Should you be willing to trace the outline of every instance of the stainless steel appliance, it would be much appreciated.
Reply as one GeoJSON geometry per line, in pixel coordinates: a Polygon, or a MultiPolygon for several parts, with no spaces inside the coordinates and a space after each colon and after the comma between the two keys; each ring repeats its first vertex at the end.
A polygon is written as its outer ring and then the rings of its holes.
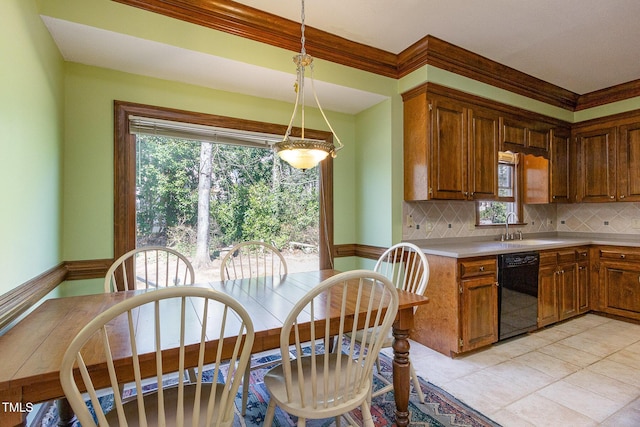
{"type": "Polygon", "coordinates": [[[498,273],[499,293],[498,297],[499,317],[499,341],[534,330],[537,326],[538,283],[539,255],[536,251],[498,255],[498,273]]]}

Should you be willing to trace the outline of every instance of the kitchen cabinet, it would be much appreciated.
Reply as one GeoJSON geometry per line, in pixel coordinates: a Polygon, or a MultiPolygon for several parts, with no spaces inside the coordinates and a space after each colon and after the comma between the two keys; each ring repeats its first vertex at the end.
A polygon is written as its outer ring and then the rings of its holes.
{"type": "Polygon", "coordinates": [[[500,148],[501,151],[508,151],[538,155],[548,156],[551,136],[551,126],[543,123],[531,120],[527,120],[506,116],[502,116],[500,122],[501,127],[500,148]]]}
{"type": "Polygon", "coordinates": [[[579,124],[574,127],[573,133],[577,149],[577,157],[576,202],[587,202],[640,201],[640,119],[637,112],[633,112],[579,124]]]}
{"type": "Polygon", "coordinates": [[[538,327],[542,327],[557,322],[559,317],[558,311],[557,268],[557,254],[554,252],[544,252],[540,254],[540,263],[538,281],[539,285],[538,292],[538,327]]]}
{"type": "Polygon", "coordinates": [[[541,327],[576,316],[589,310],[589,250],[585,247],[546,251],[540,252],[540,258],[538,308],[538,326],[541,327]]]}
{"type": "Polygon", "coordinates": [[[425,294],[429,299],[429,304],[417,309],[414,316],[414,328],[409,335],[412,339],[448,356],[453,356],[495,343],[498,339],[498,311],[497,262],[495,256],[459,259],[434,255],[427,255],[430,267],[430,278],[425,294]]]}
{"type": "Polygon", "coordinates": [[[617,131],[615,126],[587,131],[577,132],[575,136],[579,152],[577,202],[599,202],[616,201],[616,139],[617,131]]]}
{"type": "Polygon", "coordinates": [[[549,160],[552,147],[552,129],[569,129],[569,123],[431,83],[426,83],[402,94],[404,111],[404,200],[409,201],[440,200],[492,200],[497,198],[497,176],[498,150],[509,151],[543,157],[549,160]]]}
{"type": "Polygon", "coordinates": [[[598,310],[609,314],[621,316],[631,319],[640,320],[640,248],[610,247],[602,247],[599,251],[599,264],[596,269],[596,276],[598,280],[598,310]]]}
{"type": "Polygon", "coordinates": [[[492,199],[497,196],[498,134],[498,115],[486,109],[476,108],[469,104],[442,96],[428,95],[424,91],[404,100],[404,156],[405,178],[405,200],[457,200],[492,199]]]}
{"type": "Polygon", "coordinates": [[[617,179],[617,200],[635,202],[640,201],[640,120],[636,122],[620,126],[617,155],[618,162],[617,167],[618,174],[617,179]]]}
{"type": "Polygon", "coordinates": [[[461,312],[460,316],[462,329],[460,350],[465,352],[497,342],[498,338],[498,301],[497,270],[495,257],[491,258],[459,262],[460,278],[461,312]]]}
{"type": "Polygon", "coordinates": [[[570,161],[570,142],[571,138],[569,129],[563,128],[557,128],[552,130],[551,134],[550,157],[550,201],[554,203],[565,203],[571,201],[570,184],[571,180],[570,175],[572,168],[570,161]]]}

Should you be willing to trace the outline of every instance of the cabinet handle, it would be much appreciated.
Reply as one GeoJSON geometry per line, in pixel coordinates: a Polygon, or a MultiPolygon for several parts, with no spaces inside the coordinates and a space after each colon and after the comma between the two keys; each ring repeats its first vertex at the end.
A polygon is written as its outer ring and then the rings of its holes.
{"type": "Polygon", "coordinates": [[[611,195],[613,196],[610,196],[610,199],[613,199],[611,200],[615,199],[615,196],[611,195]]]}
{"type": "Polygon", "coordinates": [[[620,195],[620,199],[624,199],[625,197],[625,195],[620,195]]]}
{"type": "Polygon", "coordinates": [[[626,257],[626,255],[625,254],[621,254],[620,257],[621,259],[625,259],[626,257]]]}
{"type": "Polygon", "coordinates": [[[582,266],[579,266],[579,270],[583,270],[587,267],[582,266]]]}
{"type": "Polygon", "coordinates": [[[482,271],[486,270],[485,269],[485,267],[484,266],[480,266],[479,270],[482,271]]]}

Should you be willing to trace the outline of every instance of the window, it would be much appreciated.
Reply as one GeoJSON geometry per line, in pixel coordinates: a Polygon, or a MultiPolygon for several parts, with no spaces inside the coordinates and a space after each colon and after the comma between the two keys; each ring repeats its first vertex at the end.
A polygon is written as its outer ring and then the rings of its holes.
{"type": "MultiPolygon", "coordinates": [[[[237,129],[247,132],[263,133],[281,135],[286,131],[286,126],[176,110],[115,101],[114,204],[114,256],[117,257],[136,247],[136,136],[131,130],[131,117],[141,117],[229,129],[237,129]]],[[[320,163],[319,170],[319,237],[319,269],[332,268],[333,260],[333,200],[332,158],[320,163]]],[[[328,139],[333,137],[327,132],[309,130],[305,132],[311,137],[319,139],[328,139]]]]}
{"type": "Polygon", "coordinates": [[[507,220],[507,216],[510,215],[509,222],[514,223],[521,221],[520,197],[519,192],[520,189],[518,175],[518,161],[519,155],[507,152],[499,152],[498,177],[498,196],[496,200],[485,201],[481,200],[476,202],[476,225],[482,225],[505,224],[507,220]]]}

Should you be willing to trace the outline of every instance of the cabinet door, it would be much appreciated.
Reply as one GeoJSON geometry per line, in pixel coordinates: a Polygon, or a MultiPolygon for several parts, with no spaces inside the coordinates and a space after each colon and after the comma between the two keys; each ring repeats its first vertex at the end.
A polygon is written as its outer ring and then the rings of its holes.
{"type": "Polygon", "coordinates": [[[552,135],[551,144],[550,166],[551,172],[550,176],[551,198],[551,202],[569,202],[570,198],[570,192],[569,188],[570,178],[569,153],[570,143],[569,145],[570,138],[568,131],[563,133],[562,131],[554,130],[552,135]]]}
{"type": "Polygon", "coordinates": [[[578,299],[578,312],[582,313],[586,312],[590,310],[589,268],[589,261],[577,263],[578,299]]]}
{"type": "Polygon", "coordinates": [[[500,149],[504,151],[513,150],[511,151],[519,152],[518,148],[524,148],[526,145],[527,127],[526,123],[514,119],[503,117],[501,120],[501,130],[500,149]]]}
{"type": "Polygon", "coordinates": [[[538,327],[542,327],[554,323],[558,321],[558,302],[557,279],[556,281],[557,271],[556,266],[554,263],[553,265],[541,266],[539,270],[539,283],[538,306],[538,327]]]}
{"type": "Polygon", "coordinates": [[[486,275],[468,279],[461,280],[462,301],[461,312],[461,330],[462,346],[461,351],[465,352],[477,348],[497,342],[498,338],[498,315],[497,300],[498,298],[496,276],[492,275],[486,275]]]}
{"type": "Polygon", "coordinates": [[[431,163],[431,191],[433,199],[464,200],[468,198],[467,177],[467,127],[468,109],[462,104],[458,102],[440,98],[434,98],[431,102],[431,112],[432,116],[431,125],[432,150],[431,163]]]}
{"type": "Polygon", "coordinates": [[[558,310],[559,320],[563,320],[574,316],[578,314],[578,304],[579,300],[578,295],[578,267],[576,263],[572,263],[570,264],[565,264],[558,267],[556,277],[558,280],[558,310]]]}
{"type": "Polygon", "coordinates": [[[621,126],[619,135],[620,139],[618,143],[618,169],[617,167],[618,177],[617,196],[619,201],[640,201],[640,122],[629,125],[621,126]]]}
{"type": "Polygon", "coordinates": [[[429,200],[429,185],[430,157],[428,123],[429,114],[426,93],[421,93],[404,101],[404,137],[403,146],[404,168],[404,197],[405,201],[429,200]]]}
{"type": "Polygon", "coordinates": [[[576,137],[580,152],[580,157],[578,181],[578,201],[589,202],[601,202],[612,201],[616,199],[616,127],[578,133],[576,137]]]}
{"type": "Polygon", "coordinates": [[[634,262],[616,262],[602,261],[600,269],[600,296],[602,308],[607,313],[618,315],[633,319],[640,319],[640,266],[634,262]]]}
{"type": "Polygon", "coordinates": [[[468,169],[468,174],[469,180],[468,184],[470,193],[469,198],[475,199],[488,200],[497,198],[497,193],[499,126],[499,115],[488,110],[474,109],[470,114],[468,169]]]}

